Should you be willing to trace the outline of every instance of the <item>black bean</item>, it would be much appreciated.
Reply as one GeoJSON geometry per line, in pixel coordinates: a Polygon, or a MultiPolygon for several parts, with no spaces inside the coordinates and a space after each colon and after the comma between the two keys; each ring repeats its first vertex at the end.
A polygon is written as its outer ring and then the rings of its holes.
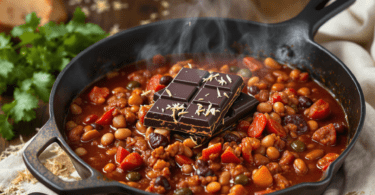
{"type": "Polygon", "coordinates": [[[166,136],[156,133],[151,133],[149,136],[149,142],[152,148],[155,149],[161,146],[166,147],[169,143],[168,138],[166,136]]]}
{"type": "Polygon", "coordinates": [[[161,85],[167,85],[174,79],[170,76],[165,76],[161,77],[161,78],[159,82],[161,85]]]}
{"type": "Polygon", "coordinates": [[[294,115],[288,115],[284,117],[284,125],[291,124],[289,123],[296,125],[297,127],[297,134],[302,134],[308,131],[309,127],[308,129],[307,123],[303,117],[302,115],[298,114],[294,115]]]}
{"type": "Polygon", "coordinates": [[[259,93],[260,91],[260,89],[256,86],[249,86],[248,85],[247,90],[250,95],[255,95],[259,93]]]}
{"type": "Polygon", "coordinates": [[[224,137],[223,138],[225,142],[231,142],[233,141],[239,144],[240,142],[241,144],[241,138],[236,135],[232,133],[226,133],[224,137]]]}
{"type": "Polygon", "coordinates": [[[95,123],[91,123],[93,124],[90,124],[93,128],[99,131],[99,130],[103,130],[104,127],[101,125],[95,123]]]}
{"type": "Polygon", "coordinates": [[[167,179],[163,176],[158,176],[155,180],[155,186],[160,186],[164,187],[165,190],[170,190],[171,188],[171,187],[167,179]]]}
{"type": "Polygon", "coordinates": [[[299,103],[299,106],[304,109],[309,108],[313,103],[313,101],[309,98],[304,96],[300,96],[298,99],[299,103]]]}
{"type": "Polygon", "coordinates": [[[175,190],[174,194],[172,195],[193,195],[193,192],[188,188],[180,188],[182,189],[175,190]]]}
{"type": "Polygon", "coordinates": [[[337,133],[344,133],[345,132],[347,128],[345,124],[342,122],[340,123],[335,123],[333,124],[337,133]]]}
{"type": "Polygon", "coordinates": [[[140,87],[140,83],[136,81],[130,81],[127,85],[126,87],[128,90],[132,90],[136,88],[140,87]]]}
{"type": "Polygon", "coordinates": [[[208,163],[206,161],[199,159],[198,161],[197,159],[196,166],[197,166],[196,170],[196,174],[200,176],[212,176],[216,175],[214,173],[209,167],[208,163]]]}

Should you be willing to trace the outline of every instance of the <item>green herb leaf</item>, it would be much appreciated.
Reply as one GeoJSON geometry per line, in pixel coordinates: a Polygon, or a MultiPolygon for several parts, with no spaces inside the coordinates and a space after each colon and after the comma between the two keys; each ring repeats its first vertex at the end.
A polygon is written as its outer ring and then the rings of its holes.
{"type": "Polygon", "coordinates": [[[5,115],[0,115],[0,135],[5,138],[5,139],[10,140],[14,137],[13,129],[12,125],[8,122],[8,117],[5,115]]]}
{"type": "Polygon", "coordinates": [[[0,49],[9,48],[10,48],[10,41],[11,37],[6,35],[5,33],[0,33],[0,49]]]}
{"type": "Polygon", "coordinates": [[[0,59],[0,76],[7,77],[9,73],[13,70],[14,66],[14,64],[6,60],[0,59]]]}
{"type": "Polygon", "coordinates": [[[35,118],[36,115],[34,109],[38,107],[38,98],[37,98],[31,94],[21,90],[17,88],[14,92],[14,98],[15,100],[9,104],[5,104],[2,108],[3,111],[14,119],[15,122],[17,123],[22,120],[25,121],[30,121],[35,118]]]}
{"type": "Polygon", "coordinates": [[[53,76],[51,74],[42,72],[38,72],[40,73],[34,73],[33,78],[33,87],[35,90],[35,92],[38,96],[41,99],[45,102],[48,102],[51,89],[52,86],[55,80],[53,76]]]}

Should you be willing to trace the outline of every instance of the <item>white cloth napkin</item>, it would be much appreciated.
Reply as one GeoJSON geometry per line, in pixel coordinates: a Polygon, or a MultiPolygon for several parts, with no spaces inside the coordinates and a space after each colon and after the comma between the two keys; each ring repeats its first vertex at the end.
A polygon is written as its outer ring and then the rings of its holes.
{"type": "MultiPolygon", "coordinates": [[[[321,27],[314,39],[321,44],[344,62],[357,78],[364,92],[366,101],[366,121],[359,139],[351,152],[346,159],[342,167],[334,177],[333,181],[329,186],[324,194],[331,195],[351,194],[370,195],[375,194],[375,160],[373,156],[375,153],[375,138],[374,134],[375,121],[371,120],[375,117],[375,65],[374,61],[375,57],[375,42],[374,38],[375,18],[375,0],[357,0],[357,2],[348,9],[334,17],[321,27]]],[[[12,155],[6,159],[0,162],[0,186],[7,187],[13,178],[21,171],[25,169],[21,156],[22,149],[18,155],[12,155]]],[[[21,186],[25,189],[25,193],[38,192],[43,192],[47,194],[53,194],[53,192],[39,183],[35,184],[25,183],[21,186]]]]}

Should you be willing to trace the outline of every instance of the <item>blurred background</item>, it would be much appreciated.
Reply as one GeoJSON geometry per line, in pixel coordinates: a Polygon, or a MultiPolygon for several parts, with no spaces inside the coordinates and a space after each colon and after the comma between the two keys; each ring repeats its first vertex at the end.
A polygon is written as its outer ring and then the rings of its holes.
{"type": "Polygon", "coordinates": [[[29,13],[36,12],[38,16],[42,18],[42,24],[46,23],[49,21],[64,22],[70,19],[76,7],[81,7],[88,17],[87,22],[99,24],[103,29],[112,34],[128,28],[161,20],[186,17],[222,17],[242,19],[267,23],[272,23],[284,21],[297,15],[303,8],[307,4],[309,0],[172,0],[73,0],[0,0],[0,31],[10,31],[13,26],[22,24],[25,16],[29,13]]]}

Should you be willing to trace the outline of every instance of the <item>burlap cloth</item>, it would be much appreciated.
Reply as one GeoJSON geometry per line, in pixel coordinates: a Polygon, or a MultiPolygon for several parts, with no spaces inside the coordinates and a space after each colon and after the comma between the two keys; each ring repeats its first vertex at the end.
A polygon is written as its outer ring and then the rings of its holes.
{"type": "MultiPolygon", "coordinates": [[[[374,32],[375,24],[375,0],[357,0],[357,2],[348,9],[333,18],[321,27],[315,39],[319,43],[321,44],[344,62],[355,75],[362,87],[366,101],[366,121],[359,139],[354,148],[346,159],[342,167],[335,176],[333,181],[327,189],[325,194],[371,195],[375,194],[375,157],[375,138],[374,134],[375,124],[373,118],[375,118],[375,62],[374,64],[375,54],[374,32]]],[[[21,146],[9,148],[6,156],[8,157],[0,161],[0,191],[3,194],[19,194],[35,192],[42,192],[48,194],[54,194],[53,192],[38,182],[25,169],[21,155],[27,143],[21,146]],[[17,150],[21,148],[18,152],[11,152],[17,150]]],[[[230,17],[237,17],[242,14],[254,20],[272,22],[274,18],[280,18],[286,13],[294,15],[293,11],[294,7],[302,6],[306,3],[296,3],[290,6],[282,3],[274,3],[265,10],[261,10],[271,0],[257,1],[245,5],[241,0],[235,0],[231,2],[231,8],[247,6],[247,12],[238,13],[233,11],[233,9],[226,9],[219,12],[215,11],[211,16],[226,14],[230,17]],[[253,9],[250,5],[254,5],[257,10],[253,9]],[[284,9],[279,8],[284,5],[284,9]]],[[[52,146],[47,149],[47,153],[41,156],[47,167],[54,173],[68,179],[74,179],[78,177],[69,161],[68,157],[62,151],[52,146]]],[[[211,9],[206,10],[209,16],[211,9]]]]}

